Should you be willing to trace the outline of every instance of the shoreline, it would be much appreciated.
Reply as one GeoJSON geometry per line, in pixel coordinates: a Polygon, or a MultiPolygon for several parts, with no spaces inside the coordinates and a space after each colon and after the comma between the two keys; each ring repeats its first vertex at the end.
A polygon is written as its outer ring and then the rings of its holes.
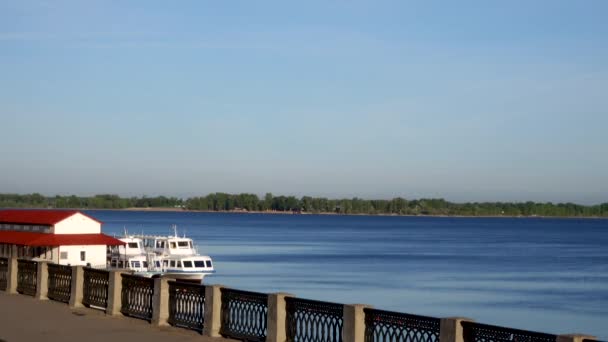
{"type": "Polygon", "coordinates": [[[281,215],[316,215],[339,216],[367,216],[398,217],[427,217],[450,218],[530,218],[553,219],[608,219],[608,217],[600,216],[541,216],[537,215],[527,216],[521,215],[517,216],[509,215],[422,215],[400,214],[387,214],[381,213],[377,214],[355,213],[344,214],[331,212],[308,212],[270,211],[258,211],[236,210],[226,211],[204,210],[194,210],[179,208],[149,207],[149,208],[130,207],[121,209],[82,209],[85,210],[105,210],[128,211],[153,212],[189,212],[212,213],[241,214],[258,214],[281,215]]]}

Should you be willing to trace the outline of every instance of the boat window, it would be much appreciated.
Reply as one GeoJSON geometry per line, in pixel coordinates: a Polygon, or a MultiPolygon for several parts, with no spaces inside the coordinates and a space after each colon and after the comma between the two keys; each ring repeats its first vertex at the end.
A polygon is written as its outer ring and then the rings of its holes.
{"type": "Polygon", "coordinates": [[[131,261],[131,267],[136,268],[140,268],[141,266],[139,261],[131,261]]]}
{"type": "Polygon", "coordinates": [[[189,245],[188,241],[178,241],[178,246],[181,248],[188,248],[189,246],[189,245]]]}
{"type": "Polygon", "coordinates": [[[212,267],[212,263],[211,260],[207,260],[206,263],[207,267],[212,267]]]}
{"type": "Polygon", "coordinates": [[[80,253],[80,257],[81,261],[86,261],[86,251],[81,251],[80,253]]]}
{"type": "Polygon", "coordinates": [[[117,265],[117,264],[116,260],[112,260],[111,263],[111,267],[116,267],[117,265]]]}
{"type": "Polygon", "coordinates": [[[175,267],[175,260],[171,260],[170,263],[170,267],[175,267]]]}
{"type": "Polygon", "coordinates": [[[192,265],[192,261],[183,261],[184,268],[185,267],[189,267],[189,268],[193,267],[192,265]]]}
{"type": "Polygon", "coordinates": [[[163,264],[166,268],[168,265],[168,260],[163,260],[163,264]]]}
{"type": "Polygon", "coordinates": [[[174,242],[170,242],[170,247],[171,249],[175,249],[176,247],[176,243],[174,242]]]}
{"type": "Polygon", "coordinates": [[[128,248],[138,248],[138,244],[135,242],[129,242],[128,244],[128,248]]]}
{"type": "Polygon", "coordinates": [[[160,261],[156,261],[155,263],[156,267],[160,267],[161,265],[160,261]]]}
{"type": "Polygon", "coordinates": [[[60,252],[60,259],[63,260],[68,259],[68,252],[60,252]]]}
{"type": "Polygon", "coordinates": [[[143,267],[146,268],[148,267],[148,262],[146,261],[141,262],[143,263],[143,267]]]}
{"type": "Polygon", "coordinates": [[[205,262],[201,260],[197,261],[194,261],[195,267],[200,268],[204,268],[205,266],[205,262]]]}
{"type": "Polygon", "coordinates": [[[192,248],[193,248],[192,241],[189,241],[189,247],[192,248]]]}
{"type": "Polygon", "coordinates": [[[181,261],[177,261],[177,267],[182,267],[181,261]]]}

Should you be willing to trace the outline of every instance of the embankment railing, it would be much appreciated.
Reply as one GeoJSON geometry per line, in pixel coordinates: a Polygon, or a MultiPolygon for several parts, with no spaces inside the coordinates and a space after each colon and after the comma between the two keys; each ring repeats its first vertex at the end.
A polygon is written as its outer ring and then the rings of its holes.
{"type": "Polygon", "coordinates": [[[70,266],[55,264],[48,264],[48,291],[47,295],[50,299],[66,303],[69,303],[71,294],[72,271],[72,267],[70,266]]]}
{"type": "Polygon", "coordinates": [[[125,315],[146,320],[151,321],[153,312],[153,303],[152,303],[154,291],[154,279],[138,276],[126,274],[122,274],[121,305],[121,312],[125,315]]]}
{"type": "Polygon", "coordinates": [[[17,292],[27,295],[34,296],[36,295],[37,281],[37,275],[38,263],[34,261],[28,260],[23,260],[18,260],[17,285],[17,292]]]}
{"type": "Polygon", "coordinates": [[[440,335],[440,319],[438,318],[415,315],[388,311],[364,308],[365,318],[365,342],[391,342],[395,341],[406,342],[438,342],[440,335]]]}
{"type": "Polygon", "coordinates": [[[288,342],[294,341],[319,342],[342,342],[343,316],[344,305],[340,304],[289,297],[286,297],[286,333],[288,342]]]}
{"type": "Polygon", "coordinates": [[[5,291],[6,291],[8,282],[8,265],[9,261],[8,258],[0,258],[0,290],[5,291]]]}
{"type": "Polygon", "coordinates": [[[463,332],[463,338],[465,342],[556,342],[557,338],[557,335],[536,332],[509,328],[477,323],[464,321],[462,322],[463,332]]]}
{"type": "Polygon", "coordinates": [[[343,340],[357,342],[432,342],[460,340],[467,342],[599,342],[593,336],[577,334],[557,335],[477,323],[462,318],[454,317],[442,319],[367,308],[363,305],[347,305],[296,298],[284,293],[266,294],[224,288],[220,285],[203,285],[170,281],[164,278],[150,279],[79,266],[64,266],[24,260],[0,258],[0,285],[8,294],[21,293],[35,296],[38,300],[48,298],[68,303],[73,308],[83,304],[88,307],[103,308],[110,315],[126,315],[145,319],[157,326],[170,325],[196,330],[210,337],[224,336],[248,341],[339,342],[343,340]],[[48,270],[48,282],[45,275],[48,270]]]}
{"type": "Polygon", "coordinates": [[[267,336],[268,296],[268,294],[238,290],[226,288],[221,288],[221,321],[220,334],[225,337],[241,340],[250,341],[265,341],[267,336]]]}
{"type": "Polygon", "coordinates": [[[85,267],[84,270],[83,298],[82,303],[86,306],[91,306],[106,309],[108,302],[109,275],[109,271],[102,270],[85,267]]]}
{"type": "Polygon", "coordinates": [[[202,332],[204,324],[205,285],[186,283],[173,281],[169,281],[169,312],[168,323],[174,326],[182,327],[202,332]]]}

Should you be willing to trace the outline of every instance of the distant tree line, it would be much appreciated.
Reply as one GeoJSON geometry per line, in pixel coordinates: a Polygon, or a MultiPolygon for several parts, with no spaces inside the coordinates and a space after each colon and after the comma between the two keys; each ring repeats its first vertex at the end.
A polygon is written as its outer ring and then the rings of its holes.
{"type": "Polygon", "coordinates": [[[231,194],[218,192],[199,197],[184,199],[163,196],[151,197],[133,197],[125,198],[111,194],[100,194],[89,197],[69,196],[44,196],[38,193],[28,194],[0,194],[0,208],[56,208],[101,209],[150,208],[173,208],[189,210],[216,211],[264,211],[349,214],[418,215],[475,216],[535,216],[574,217],[608,217],[608,203],[587,206],[570,203],[549,203],[521,202],[513,203],[507,202],[455,203],[440,199],[421,199],[409,200],[399,197],[388,200],[372,200],[356,198],[348,199],[332,199],[306,196],[299,198],[292,196],[275,196],[270,193],[261,198],[254,194],[231,194]]]}

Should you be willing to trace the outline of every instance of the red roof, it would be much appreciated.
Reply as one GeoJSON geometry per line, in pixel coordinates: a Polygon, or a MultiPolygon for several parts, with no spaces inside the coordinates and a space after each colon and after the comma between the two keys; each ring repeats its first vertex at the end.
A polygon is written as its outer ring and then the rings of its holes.
{"type": "Polygon", "coordinates": [[[38,210],[40,209],[33,210],[26,209],[22,210],[0,210],[0,223],[26,224],[43,225],[53,225],[62,221],[78,213],[88,217],[101,224],[101,222],[90,216],[76,210],[38,210]]]}
{"type": "Polygon", "coordinates": [[[125,243],[113,237],[103,234],[55,234],[28,232],[6,231],[0,231],[0,243],[9,244],[33,246],[54,246],[77,245],[124,245],[125,243]]]}

